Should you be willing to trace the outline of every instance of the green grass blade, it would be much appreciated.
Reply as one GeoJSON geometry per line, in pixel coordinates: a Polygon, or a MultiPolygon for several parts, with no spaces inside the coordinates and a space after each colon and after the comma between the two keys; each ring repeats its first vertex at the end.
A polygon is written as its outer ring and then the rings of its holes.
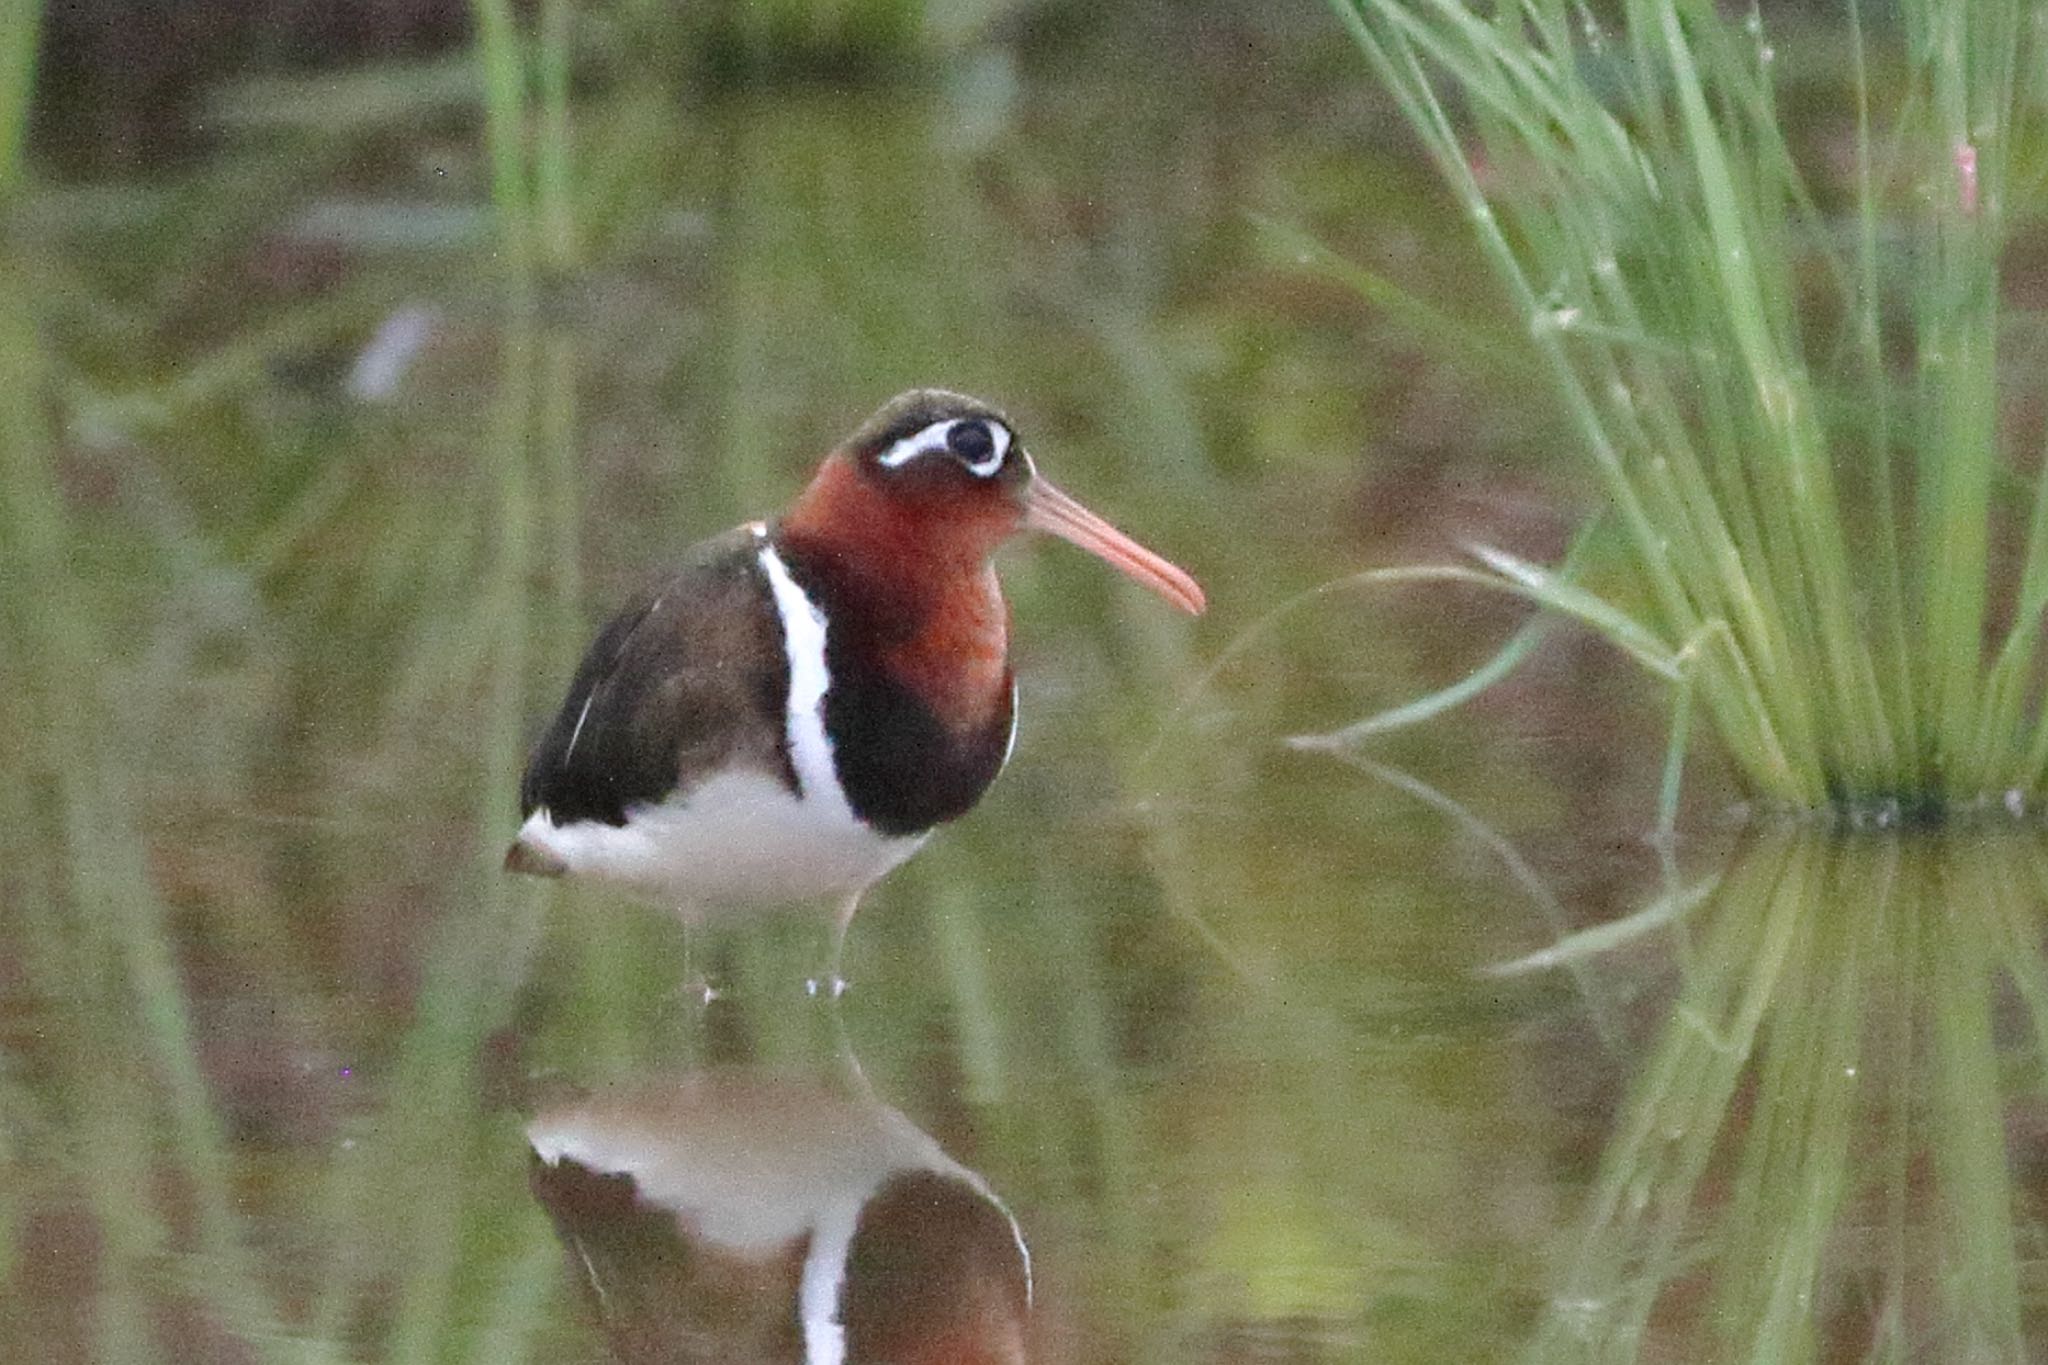
{"type": "MultiPolygon", "coordinates": [[[[1378,712],[1326,734],[1296,737],[1291,741],[1298,747],[1346,747],[1376,734],[1394,731],[1432,719],[1469,701],[1512,674],[1547,634],[1547,618],[1539,614],[1519,628],[1495,655],[1462,678],[1421,698],[1378,712]]],[[[1555,576],[1561,582],[1570,583],[1588,546],[1592,542],[1600,524],[1597,518],[1577,532],[1555,576]]]]}
{"type": "Polygon", "coordinates": [[[0,204],[4,202],[23,176],[25,141],[39,49],[43,6],[39,0],[17,0],[0,8],[0,204]]]}

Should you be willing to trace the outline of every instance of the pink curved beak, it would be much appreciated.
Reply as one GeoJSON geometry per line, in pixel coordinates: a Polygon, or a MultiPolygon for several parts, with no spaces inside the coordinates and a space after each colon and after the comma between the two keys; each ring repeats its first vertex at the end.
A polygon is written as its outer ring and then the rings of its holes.
{"type": "Polygon", "coordinates": [[[1207,604],[1203,590],[1188,573],[1136,542],[1042,478],[1033,478],[1025,504],[1024,525],[1033,529],[1050,532],[1094,554],[1190,614],[1200,614],[1207,604]]]}

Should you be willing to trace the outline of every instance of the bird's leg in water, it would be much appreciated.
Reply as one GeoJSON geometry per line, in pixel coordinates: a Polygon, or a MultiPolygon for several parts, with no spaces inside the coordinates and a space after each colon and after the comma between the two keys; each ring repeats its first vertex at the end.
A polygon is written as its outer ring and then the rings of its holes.
{"type": "Polygon", "coordinates": [[[850,986],[843,974],[843,957],[846,938],[863,893],[863,888],[850,892],[837,908],[830,928],[829,943],[822,971],[805,982],[810,995],[837,1000],[850,986]]]}

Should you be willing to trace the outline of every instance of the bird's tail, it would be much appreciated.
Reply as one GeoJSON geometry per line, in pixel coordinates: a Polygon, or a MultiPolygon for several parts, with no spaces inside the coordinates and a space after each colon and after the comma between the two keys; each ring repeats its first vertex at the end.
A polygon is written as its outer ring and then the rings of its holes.
{"type": "Polygon", "coordinates": [[[522,836],[508,847],[503,866],[509,872],[541,877],[558,878],[567,873],[567,864],[560,856],[542,848],[522,836]]]}

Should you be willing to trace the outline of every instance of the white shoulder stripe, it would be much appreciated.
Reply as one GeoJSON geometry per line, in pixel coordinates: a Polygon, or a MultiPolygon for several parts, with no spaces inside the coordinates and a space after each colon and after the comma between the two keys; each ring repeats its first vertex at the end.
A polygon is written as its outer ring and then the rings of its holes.
{"type": "Polygon", "coordinates": [[[559,769],[566,771],[589,715],[600,683],[593,685],[580,710],[570,738],[558,764],[559,769]]]}
{"type": "Polygon", "coordinates": [[[831,742],[824,729],[823,703],[831,681],[826,659],[826,618],[792,578],[772,545],[761,536],[758,560],[768,580],[782,628],[789,680],[786,713],[787,738],[791,763],[798,779],[800,796],[852,821],[853,816],[836,774],[831,742]]]}
{"type": "Polygon", "coordinates": [[[799,1281],[799,1314],[805,1349],[804,1365],[843,1365],[846,1352],[845,1328],[841,1319],[841,1302],[849,1252],[866,1192],[839,1201],[821,1212],[814,1223],[810,1243],[799,1281]]]}

